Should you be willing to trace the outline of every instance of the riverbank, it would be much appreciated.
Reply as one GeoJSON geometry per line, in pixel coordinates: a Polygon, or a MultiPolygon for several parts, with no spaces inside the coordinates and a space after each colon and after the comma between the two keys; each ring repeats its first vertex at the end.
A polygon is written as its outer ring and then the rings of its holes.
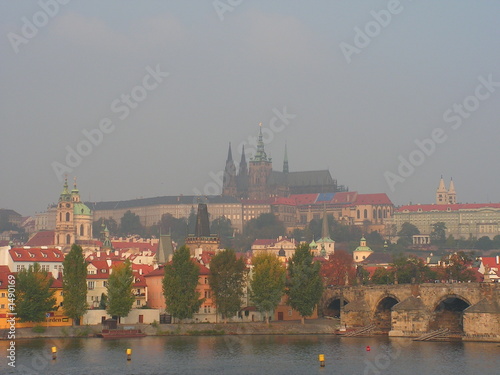
{"type": "MultiPolygon", "coordinates": [[[[299,321],[278,321],[272,322],[268,325],[262,322],[230,323],[220,323],[168,324],[150,324],[122,325],[121,328],[134,328],[139,329],[149,336],[176,335],[191,335],[195,336],[214,335],[290,335],[319,334],[334,334],[339,325],[339,319],[319,319],[306,320],[304,325],[299,321]]],[[[16,331],[16,339],[49,338],[93,337],[104,328],[100,325],[69,327],[46,327],[40,326],[35,329],[31,328],[18,328],[16,331]]],[[[0,330],[0,340],[7,340],[7,330],[0,330]]]]}

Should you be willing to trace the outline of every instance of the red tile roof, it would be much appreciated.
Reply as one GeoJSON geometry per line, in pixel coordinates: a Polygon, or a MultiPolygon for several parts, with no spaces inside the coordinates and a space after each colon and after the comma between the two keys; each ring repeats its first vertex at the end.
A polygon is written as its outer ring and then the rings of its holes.
{"type": "Polygon", "coordinates": [[[358,194],[354,203],[358,205],[367,204],[377,204],[392,205],[392,203],[389,198],[385,193],[377,193],[373,194],[358,194]]]}
{"type": "Polygon", "coordinates": [[[411,205],[407,205],[399,207],[395,212],[406,212],[404,211],[416,212],[420,210],[423,212],[436,211],[443,211],[472,210],[476,210],[486,208],[493,208],[497,209],[500,208],[500,203],[495,203],[469,204],[447,204],[443,205],[433,204],[427,204],[419,205],[421,204],[411,205]]]}
{"type": "Polygon", "coordinates": [[[296,201],[292,198],[278,197],[273,200],[272,205],[285,205],[296,206],[296,201]]]}
{"type": "Polygon", "coordinates": [[[315,203],[319,194],[315,193],[316,194],[293,194],[288,197],[296,202],[296,205],[300,205],[313,204],[315,203]]]}
{"type": "Polygon", "coordinates": [[[36,248],[31,247],[29,248],[13,248],[9,250],[9,254],[14,262],[63,262],[64,258],[62,251],[56,248],[46,248],[48,249],[36,248]]]}
{"type": "Polygon", "coordinates": [[[36,233],[27,241],[25,245],[28,246],[36,247],[43,246],[54,246],[55,232],[50,230],[46,230],[48,231],[40,231],[36,233]]]}
{"type": "Polygon", "coordinates": [[[351,203],[355,201],[358,194],[358,193],[354,191],[355,192],[339,192],[334,195],[332,202],[333,203],[341,204],[342,203],[351,203]]]}
{"type": "Polygon", "coordinates": [[[150,277],[159,276],[163,277],[164,275],[164,267],[160,267],[145,275],[143,276],[146,277],[150,277]]]}

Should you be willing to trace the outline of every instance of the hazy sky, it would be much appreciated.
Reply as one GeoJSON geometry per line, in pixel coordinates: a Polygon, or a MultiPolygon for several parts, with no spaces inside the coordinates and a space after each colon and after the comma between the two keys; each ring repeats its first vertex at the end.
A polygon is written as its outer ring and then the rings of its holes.
{"type": "Polygon", "coordinates": [[[202,1],[121,1],[60,0],[20,1],[0,0],[0,208],[11,208],[27,216],[56,201],[62,188],[61,175],[67,170],[70,181],[76,176],[83,199],[95,201],[128,199],[165,195],[213,193],[226,158],[228,142],[232,142],[234,158],[239,161],[241,144],[245,142],[250,152],[261,121],[266,135],[266,151],[273,159],[274,169],[281,169],[285,142],[288,148],[290,171],[329,169],[334,179],[362,193],[386,192],[395,204],[433,202],[441,173],[447,182],[453,176],[459,202],[500,202],[499,146],[500,60],[500,2],[443,0],[333,1],[206,0],[202,1]]]}

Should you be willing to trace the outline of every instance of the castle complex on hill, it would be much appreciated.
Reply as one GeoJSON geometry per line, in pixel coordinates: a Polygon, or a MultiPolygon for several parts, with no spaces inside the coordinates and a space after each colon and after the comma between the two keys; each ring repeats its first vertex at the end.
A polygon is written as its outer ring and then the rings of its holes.
{"type": "Polygon", "coordinates": [[[244,147],[242,150],[241,159],[239,166],[238,173],[232,157],[231,145],[229,145],[228,155],[224,171],[222,195],[241,199],[260,200],[276,197],[287,197],[292,194],[327,193],[343,192],[348,190],[344,185],[337,185],[337,181],[331,177],[329,170],[304,171],[300,172],[290,172],[289,167],[286,146],[282,171],[273,171],[272,166],[272,159],[268,157],[265,151],[261,128],[260,128],[257,145],[257,149],[255,154],[247,164],[244,147]]]}

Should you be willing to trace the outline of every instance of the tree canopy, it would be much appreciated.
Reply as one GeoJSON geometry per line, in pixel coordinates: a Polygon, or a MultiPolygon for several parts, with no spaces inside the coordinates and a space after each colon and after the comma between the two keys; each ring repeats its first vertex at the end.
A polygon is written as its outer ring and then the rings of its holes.
{"type": "Polygon", "coordinates": [[[19,271],[16,278],[16,292],[15,311],[21,322],[43,322],[46,318],[46,313],[53,311],[57,309],[56,302],[54,295],[55,291],[51,289],[53,280],[50,274],[46,270],[45,272],[37,262],[27,268],[19,271]]]}
{"type": "Polygon", "coordinates": [[[84,315],[87,310],[87,303],[86,299],[87,295],[87,286],[86,282],[87,272],[87,264],[83,255],[83,251],[81,247],[75,244],[73,244],[70,251],[66,256],[63,262],[64,275],[63,280],[63,292],[64,298],[63,309],[66,315],[76,321],[77,321],[84,315]]]}
{"type": "Polygon", "coordinates": [[[230,249],[226,249],[215,254],[210,262],[210,269],[209,282],[218,312],[226,323],[228,318],[235,315],[240,311],[243,295],[243,289],[246,271],[245,261],[241,258],[238,259],[234,251],[230,249]]]}
{"type": "Polygon", "coordinates": [[[269,322],[268,318],[268,313],[274,310],[278,305],[285,291],[286,274],[286,270],[283,264],[274,254],[267,253],[263,253],[253,257],[253,269],[251,283],[251,297],[252,301],[260,312],[266,314],[266,322],[269,322]]]}
{"type": "Polygon", "coordinates": [[[134,278],[130,261],[126,259],[126,261],[113,266],[112,271],[108,279],[107,292],[108,299],[107,312],[112,316],[124,317],[128,315],[133,305],[135,298],[132,292],[132,287],[134,282],[134,278]]]}
{"type": "Polygon", "coordinates": [[[433,224],[432,225],[432,230],[430,234],[430,239],[432,244],[439,245],[444,245],[446,241],[446,224],[443,222],[438,222],[433,224]]]}
{"type": "Polygon", "coordinates": [[[395,277],[400,284],[415,283],[421,283],[436,280],[437,274],[426,265],[423,259],[411,255],[409,256],[400,255],[395,257],[391,266],[392,270],[394,271],[395,277]]]}
{"type": "Polygon", "coordinates": [[[128,210],[123,216],[120,220],[120,224],[119,229],[120,234],[125,236],[128,235],[143,235],[144,229],[140,221],[140,217],[136,214],[128,210]]]}
{"type": "Polygon", "coordinates": [[[336,285],[340,286],[347,285],[352,285],[356,277],[356,270],[353,263],[352,255],[342,250],[335,250],[335,252],[329,256],[328,260],[321,265],[321,271],[320,273],[326,286],[331,285],[336,285]]]}
{"type": "Polygon", "coordinates": [[[298,311],[302,318],[302,323],[304,323],[304,318],[313,314],[315,308],[321,299],[323,291],[323,284],[320,273],[320,269],[321,265],[317,262],[313,262],[313,257],[307,244],[299,244],[289,263],[287,287],[286,293],[288,297],[288,304],[294,309],[298,311]]]}
{"type": "Polygon", "coordinates": [[[200,297],[200,293],[196,290],[198,285],[199,269],[198,265],[190,258],[189,248],[185,246],[181,246],[174,254],[171,262],[165,265],[164,269],[163,288],[163,293],[165,297],[166,309],[172,316],[181,320],[183,319],[192,318],[194,313],[198,311],[204,299],[200,297]]]}

